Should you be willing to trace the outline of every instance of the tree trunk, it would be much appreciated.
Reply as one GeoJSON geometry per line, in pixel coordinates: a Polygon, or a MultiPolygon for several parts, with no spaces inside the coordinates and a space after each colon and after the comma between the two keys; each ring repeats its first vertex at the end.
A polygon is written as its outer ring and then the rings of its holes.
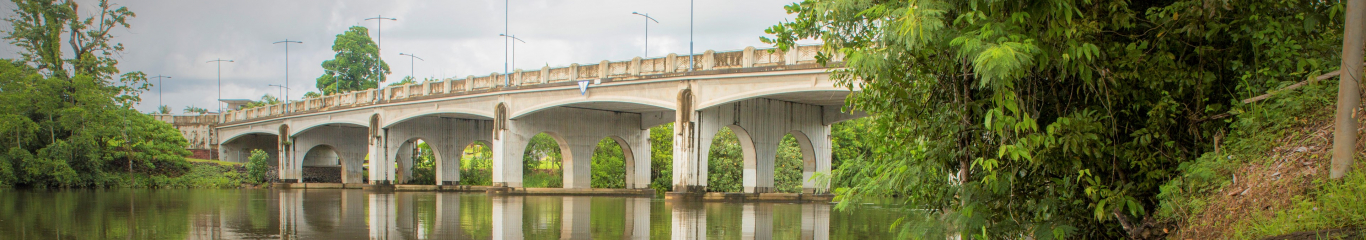
{"type": "Polygon", "coordinates": [[[1349,171],[1355,154],[1355,144],[1357,137],[1357,123],[1354,116],[1359,105],[1360,95],[1359,85],[1362,72],[1363,47],[1363,35],[1366,25],[1362,23],[1366,15],[1366,0],[1349,0],[1347,4],[1345,30],[1343,44],[1342,63],[1337,101],[1333,147],[1333,156],[1330,174],[1330,179],[1340,179],[1349,171]]]}

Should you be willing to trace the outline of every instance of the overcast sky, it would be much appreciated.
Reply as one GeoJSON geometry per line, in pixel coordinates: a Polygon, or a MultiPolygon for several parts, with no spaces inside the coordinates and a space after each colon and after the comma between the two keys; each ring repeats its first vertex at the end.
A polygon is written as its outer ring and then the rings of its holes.
{"type": "MultiPolygon", "coordinates": [[[[288,62],[289,97],[298,100],[305,92],[316,91],[315,79],[323,73],[320,63],[333,58],[332,43],[336,36],[355,24],[369,28],[373,39],[378,37],[376,21],[363,19],[379,16],[397,18],[383,23],[381,54],[392,70],[387,81],[396,81],[411,74],[423,78],[482,76],[504,71],[504,23],[509,33],[527,41],[516,45],[516,69],[566,66],[573,63],[628,60],[645,52],[645,19],[631,12],[647,13],[660,23],[650,23],[648,57],[661,57],[671,53],[688,54],[689,30],[689,0],[509,0],[505,9],[505,1],[479,0],[445,1],[273,1],[251,0],[217,1],[147,1],[111,0],[115,4],[126,6],[138,16],[128,21],[132,28],[115,30],[115,41],[126,45],[118,67],[123,71],[143,71],[150,76],[165,75],[173,78],[164,80],[164,102],[177,114],[188,105],[214,109],[217,96],[217,65],[205,62],[218,58],[236,60],[221,65],[223,99],[257,99],[264,94],[280,95],[268,84],[284,84],[288,62]],[[304,42],[290,45],[287,62],[284,44],[271,44],[286,39],[304,42]],[[411,64],[411,59],[398,53],[412,53],[423,59],[411,64]]],[[[758,39],[768,27],[791,18],[782,7],[795,0],[695,0],[693,37],[695,52],[739,50],[749,46],[769,48],[758,39]]],[[[154,112],[159,98],[155,87],[144,95],[139,111],[154,112]]],[[[18,58],[19,47],[2,43],[0,58],[18,58]]],[[[92,15],[96,3],[81,3],[83,17],[92,15]]],[[[14,3],[3,3],[5,18],[13,16],[14,3]]],[[[8,23],[0,23],[8,31],[8,23]]]]}

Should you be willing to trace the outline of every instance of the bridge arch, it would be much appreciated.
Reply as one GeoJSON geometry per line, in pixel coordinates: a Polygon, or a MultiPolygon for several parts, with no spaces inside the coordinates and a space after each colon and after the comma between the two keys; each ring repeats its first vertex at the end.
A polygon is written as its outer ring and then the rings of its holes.
{"type": "MultiPolygon", "coordinates": [[[[632,188],[636,186],[635,168],[637,163],[632,149],[632,145],[626,139],[616,135],[611,135],[601,139],[599,142],[595,142],[596,147],[593,148],[592,159],[593,163],[589,164],[589,172],[597,172],[596,168],[601,167],[607,167],[612,165],[603,166],[599,164],[612,164],[612,163],[599,161],[598,157],[614,157],[607,155],[598,155],[601,154],[610,154],[615,151],[619,152],[622,162],[618,169],[608,170],[614,173],[618,170],[622,171],[620,175],[609,175],[607,179],[593,179],[591,184],[593,188],[632,188]],[[621,186],[615,186],[615,184],[599,183],[598,180],[605,180],[610,181],[618,178],[622,180],[621,186]],[[597,144],[603,141],[609,141],[617,146],[613,149],[606,149],[600,147],[603,145],[597,144]],[[609,152],[600,152],[605,150],[609,152]]],[[[592,176],[597,177],[596,173],[592,176]]]]}
{"type": "MultiPolygon", "coordinates": [[[[523,148],[523,159],[520,161],[523,166],[528,166],[528,159],[539,159],[550,152],[534,152],[537,151],[548,151],[557,150],[560,156],[558,167],[560,180],[559,185],[563,188],[570,188],[575,182],[571,179],[576,176],[574,171],[579,170],[574,167],[573,150],[569,142],[559,133],[552,131],[544,131],[532,136],[523,148]],[[549,150],[537,149],[533,149],[533,144],[545,144],[540,142],[535,137],[542,134],[548,136],[557,147],[549,150]]],[[[524,186],[533,185],[538,185],[535,187],[545,187],[552,186],[555,184],[547,182],[543,184],[533,184],[524,178],[534,175],[536,166],[523,167],[523,180],[524,186]]],[[[591,173],[587,171],[587,169],[583,169],[585,174],[591,173]]],[[[538,162],[543,160],[537,160],[538,162]]]]}
{"type": "Polygon", "coordinates": [[[458,118],[482,120],[489,120],[494,119],[493,115],[487,112],[471,111],[449,110],[442,110],[438,111],[422,111],[396,116],[391,116],[387,122],[383,124],[383,128],[389,128],[397,124],[417,118],[435,115],[443,115],[458,118]]]}
{"type": "Polygon", "coordinates": [[[817,163],[815,147],[810,138],[803,132],[799,130],[793,130],[788,132],[797,142],[802,158],[801,181],[799,184],[803,190],[814,188],[816,184],[813,178],[815,172],[817,172],[817,163]]]}
{"type": "MultiPolygon", "coordinates": [[[[603,96],[601,97],[595,97],[587,99],[579,98],[570,98],[546,102],[515,110],[511,115],[509,119],[517,119],[530,114],[555,107],[570,106],[581,104],[592,104],[596,103],[617,104],[643,105],[657,108],[661,111],[666,110],[674,110],[676,103],[643,97],[611,96],[603,96]]],[[[599,109],[602,110],[620,110],[618,109],[599,109]]]]}
{"type": "Polygon", "coordinates": [[[769,98],[815,105],[842,105],[846,96],[851,93],[848,89],[833,87],[824,87],[818,86],[816,87],[776,88],[760,89],[730,94],[722,96],[711,96],[699,102],[694,109],[701,110],[724,104],[736,102],[748,99],[761,98],[769,98]]]}
{"type": "Polygon", "coordinates": [[[347,121],[344,120],[340,121],[334,121],[322,122],[310,125],[308,125],[291,132],[289,136],[296,137],[303,133],[323,127],[330,126],[338,126],[359,127],[363,128],[366,127],[366,123],[355,121],[347,121]]]}
{"type": "MultiPolygon", "coordinates": [[[[445,160],[443,151],[438,147],[432,147],[432,142],[422,137],[410,137],[401,144],[397,149],[397,158],[393,159],[391,163],[395,164],[394,181],[395,184],[404,184],[414,181],[417,176],[416,174],[417,166],[420,157],[419,144],[424,143],[428,144],[433,156],[432,181],[428,184],[437,184],[436,176],[439,172],[445,160]]],[[[391,164],[387,160],[384,164],[391,164]]]]}

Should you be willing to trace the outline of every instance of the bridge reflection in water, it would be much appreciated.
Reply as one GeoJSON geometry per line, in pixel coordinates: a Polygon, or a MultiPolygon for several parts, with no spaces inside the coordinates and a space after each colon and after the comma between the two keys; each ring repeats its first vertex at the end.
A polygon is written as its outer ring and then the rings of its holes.
{"type": "MultiPolygon", "coordinates": [[[[285,239],[728,239],[830,239],[831,204],[759,203],[713,203],[664,201],[660,199],[629,197],[535,196],[492,196],[481,194],[418,192],[377,192],[357,190],[304,189],[286,189],[241,199],[247,207],[224,207],[216,213],[194,217],[189,239],[278,238],[285,239]],[[268,221],[272,224],[251,223],[233,224],[240,221],[268,221]],[[270,232],[268,225],[278,225],[278,233],[270,232]],[[269,218],[278,212],[278,220],[269,218]]],[[[879,225],[868,229],[885,229],[888,222],[871,222],[855,223],[879,225]]]]}

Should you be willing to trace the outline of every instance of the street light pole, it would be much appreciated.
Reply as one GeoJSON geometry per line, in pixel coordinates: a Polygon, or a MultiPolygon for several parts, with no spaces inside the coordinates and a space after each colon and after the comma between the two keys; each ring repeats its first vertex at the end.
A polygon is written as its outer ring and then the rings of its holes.
{"type": "MultiPolygon", "coordinates": [[[[512,69],[515,69],[515,46],[516,42],[511,42],[511,63],[512,69]]],[[[523,43],[527,43],[521,39],[516,37],[515,35],[499,34],[499,36],[505,37],[505,40],[509,40],[509,39],[522,42],[523,43]]],[[[506,76],[511,73],[505,68],[505,86],[509,85],[508,82],[511,78],[506,76]]]]}
{"type": "Polygon", "coordinates": [[[208,61],[205,63],[216,62],[217,66],[218,96],[217,102],[218,108],[218,113],[221,115],[223,111],[222,101],[221,94],[222,94],[221,87],[221,62],[234,62],[234,60],[215,59],[215,60],[208,61]]]}
{"type": "Polygon", "coordinates": [[[162,81],[163,78],[172,78],[168,76],[158,75],[157,76],[153,77],[158,79],[158,85],[157,83],[158,89],[158,111],[160,110],[161,106],[164,106],[163,100],[162,81]]]}
{"type": "Polygon", "coordinates": [[[659,23],[657,20],[651,17],[647,14],[643,14],[636,12],[634,12],[631,14],[638,15],[645,17],[647,21],[645,23],[645,54],[641,57],[648,57],[648,25],[650,21],[654,21],[657,25],[659,23]]]}
{"type": "Polygon", "coordinates": [[[693,37],[693,26],[694,22],[693,20],[694,16],[695,2],[690,0],[690,27],[689,58],[689,69],[688,67],[689,72],[693,71],[693,67],[695,64],[693,58],[694,53],[693,46],[694,48],[693,37]]]}
{"type": "MultiPolygon", "coordinates": [[[[507,87],[510,80],[508,80],[508,74],[511,74],[508,71],[508,42],[508,38],[503,38],[503,87],[507,87]]],[[[498,35],[508,35],[508,24],[510,17],[511,19],[512,12],[508,6],[508,1],[512,0],[503,0],[503,34],[498,35]]]]}
{"type": "Polygon", "coordinates": [[[400,53],[399,55],[404,56],[409,56],[410,58],[410,74],[416,83],[415,71],[414,69],[415,64],[415,60],[413,59],[420,60],[426,60],[411,54],[400,53]]]}
{"type": "MultiPolygon", "coordinates": [[[[302,44],[302,41],[291,41],[287,39],[283,41],[277,41],[272,44],[277,44],[284,43],[285,47],[285,80],[284,89],[288,89],[289,82],[288,67],[288,47],[290,43],[302,44]]],[[[289,106],[288,101],[289,99],[287,91],[284,91],[284,100],[281,102],[286,103],[286,111],[288,111],[289,106]]]]}
{"type": "Polygon", "coordinates": [[[290,89],[286,86],[285,86],[274,84],[268,84],[268,86],[272,86],[277,87],[278,90],[279,88],[278,92],[281,92],[287,94],[287,90],[290,89]]]}
{"type": "MultiPolygon", "coordinates": [[[[365,19],[366,21],[371,20],[377,20],[377,37],[378,41],[377,46],[377,52],[382,54],[382,20],[387,20],[396,21],[396,18],[385,18],[381,15],[377,15],[377,17],[369,18],[365,19]]],[[[377,86],[383,86],[382,80],[377,86]]],[[[378,54],[377,54],[377,56],[383,56],[378,54]]]]}

